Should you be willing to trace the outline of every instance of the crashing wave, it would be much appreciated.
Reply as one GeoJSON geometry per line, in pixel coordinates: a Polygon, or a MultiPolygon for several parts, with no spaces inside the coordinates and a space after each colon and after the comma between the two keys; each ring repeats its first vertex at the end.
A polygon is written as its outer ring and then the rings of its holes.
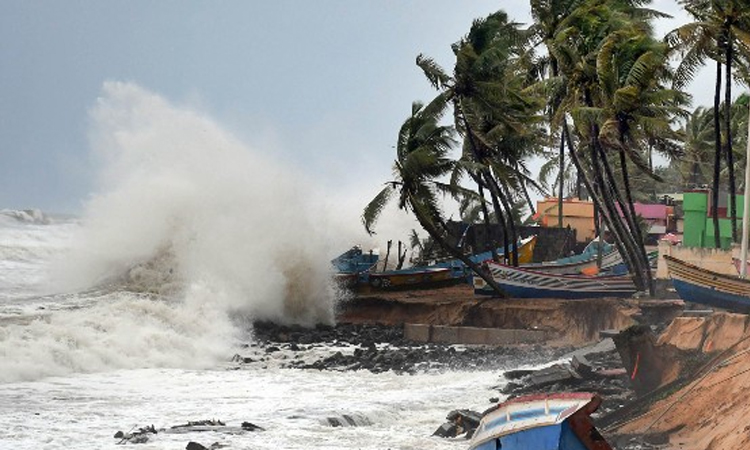
{"type": "Polygon", "coordinates": [[[121,273],[113,275],[98,283],[100,288],[105,287],[111,289],[136,293],[151,294],[162,296],[174,296],[184,292],[185,282],[179,275],[177,259],[171,247],[165,247],[157,251],[153,257],[133,265],[121,273]]]}
{"type": "Polygon", "coordinates": [[[23,210],[1,209],[0,214],[16,220],[20,222],[35,224],[48,224],[53,223],[51,219],[39,209],[25,209],[23,210]]]}

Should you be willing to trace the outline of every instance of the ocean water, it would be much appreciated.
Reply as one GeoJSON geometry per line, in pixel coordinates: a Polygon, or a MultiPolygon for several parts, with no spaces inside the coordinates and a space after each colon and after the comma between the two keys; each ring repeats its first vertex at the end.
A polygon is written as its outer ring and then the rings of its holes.
{"type": "MultiPolygon", "coordinates": [[[[485,409],[493,392],[489,389],[500,382],[497,372],[453,372],[400,375],[390,372],[375,375],[367,371],[333,372],[280,368],[285,352],[275,353],[266,365],[244,365],[240,368],[230,360],[241,344],[253,342],[241,320],[232,332],[211,329],[210,316],[216,312],[187,305],[180,296],[197,294],[181,292],[175,296],[131,291],[128,286],[112,284],[74,293],[52,294],[47,272],[57,256],[68,254],[76,234],[83,226],[79,220],[44,218],[44,222],[18,218],[6,210],[0,214],[3,277],[0,286],[0,442],[0,449],[115,448],[119,439],[112,438],[117,430],[126,432],[153,424],[157,429],[199,420],[216,419],[236,428],[245,420],[266,428],[264,432],[228,433],[213,432],[180,434],[158,433],[140,447],[147,449],[182,449],[191,439],[207,446],[217,441],[233,448],[275,449],[340,448],[374,449],[393,448],[466,448],[465,440],[447,440],[430,436],[452,408],[485,409]],[[332,428],[326,419],[345,415],[364,417],[368,425],[332,428]]],[[[341,350],[331,347],[316,350],[323,354],[341,350]]]]}
{"type": "MultiPolygon", "coordinates": [[[[280,367],[284,352],[275,353],[267,364],[238,366],[230,360],[253,340],[251,322],[257,318],[297,324],[333,323],[338,293],[331,285],[328,262],[353,235],[316,200],[304,180],[241,143],[205,115],[173,104],[133,84],[107,83],[91,112],[91,148],[100,168],[100,180],[81,214],[73,218],[38,211],[0,210],[0,424],[0,449],[114,449],[119,441],[113,434],[153,425],[158,429],[197,420],[216,419],[236,428],[245,420],[266,428],[263,432],[156,434],[139,449],[183,449],[191,439],[207,446],[215,442],[242,449],[423,449],[461,449],[468,442],[430,437],[452,408],[486,409],[499,373],[462,371],[405,375],[287,369],[280,367]],[[361,426],[332,428],[326,419],[346,414],[364,418],[361,426]]],[[[321,347],[320,354],[340,349],[321,347]]]]}

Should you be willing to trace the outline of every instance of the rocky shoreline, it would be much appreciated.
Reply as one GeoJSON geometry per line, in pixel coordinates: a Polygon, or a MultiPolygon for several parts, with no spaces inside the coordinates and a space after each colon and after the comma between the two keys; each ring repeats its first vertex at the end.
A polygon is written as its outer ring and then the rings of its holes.
{"type": "Polygon", "coordinates": [[[410,374],[427,371],[464,370],[506,370],[517,366],[519,360],[523,360],[526,365],[537,365],[554,360],[572,351],[572,347],[548,347],[540,345],[508,347],[487,347],[416,343],[404,338],[403,327],[374,324],[339,324],[335,326],[318,325],[314,328],[305,328],[298,326],[285,326],[264,322],[254,324],[255,342],[247,345],[248,354],[236,355],[234,360],[243,364],[267,363],[273,353],[285,351],[295,355],[281,360],[280,367],[291,368],[341,371],[348,370],[366,370],[376,373],[391,371],[401,374],[410,374]],[[326,353],[324,349],[335,349],[326,353]]]}
{"type": "MultiPolygon", "coordinates": [[[[461,436],[469,438],[482,415],[503,399],[535,393],[570,392],[596,392],[606,399],[601,408],[593,416],[595,421],[606,417],[634,400],[636,396],[630,385],[627,372],[611,339],[605,339],[596,344],[581,348],[528,345],[503,347],[427,344],[410,341],[404,338],[403,327],[378,324],[342,324],[309,328],[261,322],[254,325],[254,342],[246,347],[246,353],[236,355],[234,360],[238,368],[248,364],[269,364],[273,360],[278,362],[280,367],[313,370],[347,371],[366,370],[376,373],[390,371],[405,375],[429,371],[470,370],[497,371],[495,394],[488,392],[488,410],[483,412],[461,409],[463,405],[456,405],[456,409],[446,412],[446,422],[435,431],[435,435],[454,438],[461,436]],[[543,369],[517,369],[520,360],[524,366],[543,366],[543,369]]],[[[610,436],[610,443],[618,442],[615,448],[628,450],[657,448],[639,437],[629,436],[610,436]]]]}

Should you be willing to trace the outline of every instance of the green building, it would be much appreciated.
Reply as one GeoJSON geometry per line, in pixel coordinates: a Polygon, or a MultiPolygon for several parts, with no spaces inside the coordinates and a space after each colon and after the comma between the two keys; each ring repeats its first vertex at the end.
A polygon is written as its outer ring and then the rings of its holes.
{"type": "MultiPolygon", "coordinates": [[[[701,247],[714,248],[714,228],[713,219],[710,215],[710,191],[695,191],[693,192],[685,192],[683,196],[683,212],[684,216],[683,245],[690,247],[701,247]]],[[[728,194],[724,203],[720,202],[719,209],[719,226],[721,247],[728,250],[731,246],[731,220],[727,216],[729,200],[728,194]]],[[[741,226],[741,220],[743,216],[743,195],[736,195],[738,226],[741,226]]]]}

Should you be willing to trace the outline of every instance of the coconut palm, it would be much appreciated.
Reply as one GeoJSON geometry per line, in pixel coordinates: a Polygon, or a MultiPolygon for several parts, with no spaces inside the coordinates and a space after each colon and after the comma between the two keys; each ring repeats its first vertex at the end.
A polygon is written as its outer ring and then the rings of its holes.
{"type": "Polygon", "coordinates": [[[708,168],[712,165],[711,158],[714,149],[713,145],[714,141],[713,110],[698,106],[690,115],[685,122],[682,129],[684,137],[683,157],[672,159],[673,163],[677,164],[683,177],[683,186],[687,188],[694,188],[706,185],[710,179],[708,168]]]}
{"type": "MultiPolygon", "coordinates": [[[[682,96],[676,91],[666,92],[659,82],[667,75],[665,50],[652,38],[650,19],[660,16],[658,12],[641,8],[641,2],[586,0],[562,21],[555,37],[555,50],[560,69],[567,79],[566,95],[560,104],[558,112],[565,132],[565,116],[569,114],[573,121],[573,129],[586,149],[587,157],[581,158],[571,151],[571,157],[606,225],[615,238],[615,243],[628,264],[640,288],[652,288],[645,252],[633,209],[628,177],[630,164],[645,172],[651,172],[640,149],[644,142],[655,142],[660,133],[670,131],[670,114],[678,112],[682,96]],[[619,156],[621,179],[616,178],[611,157],[619,156]]],[[[673,143],[661,142],[660,147],[671,148],[673,143]]]]}
{"type": "MultiPolygon", "coordinates": [[[[480,188],[488,191],[496,218],[502,225],[505,254],[518,258],[515,252],[507,252],[508,244],[517,240],[516,225],[510,213],[512,200],[508,192],[526,192],[527,186],[541,190],[523,163],[523,159],[536,148],[534,144],[540,137],[538,119],[539,102],[525,89],[528,78],[521,66],[521,58],[526,53],[523,47],[525,36],[516,23],[510,22],[506,14],[501,11],[475,21],[466,37],[453,45],[456,60],[453,75],[449,75],[429,58],[419,54],[417,61],[428,79],[453,106],[456,130],[464,137],[463,153],[454,178],[457,183],[463,175],[468,175],[480,188]]],[[[517,265],[516,258],[511,263],[517,265]]]]}
{"type": "MultiPolygon", "coordinates": [[[[547,53],[535,63],[535,72],[540,74],[547,73],[546,87],[543,91],[548,99],[547,107],[550,129],[550,137],[556,136],[559,140],[559,153],[558,176],[553,188],[557,188],[559,205],[558,210],[558,225],[561,229],[563,225],[563,203],[566,181],[575,175],[572,166],[565,167],[565,137],[561,131],[561,125],[553,120],[565,95],[566,84],[560,72],[556,46],[555,36],[562,22],[581,2],[580,0],[531,0],[531,13],[534,21],[529,30],[531,34],[534,47],[543,45],[547,53]]],[[[546,184],[553,165],[557,164],[550,158],[541,170],[539,178],[542,183],[546,184]]]]}
{"type": "Polygon", "coordinates": [[[728,173],[730,200],[730,215],[732,222],[732,238],[736,243],[737,237],[736,210],[736,184],[734,170],[734,158],[731,119],[731,93],[734,68],[737,63],[747,65],[750,42],[750,8],[745,0],[679,0],[680,4],[692,15],[695,21],[684,25],[667,34],[667,41],[676,49],[682,52],[683,59],[678,67],[676,81],[679,87],[683,86],[692,79],[697,70],[708,59],[714,60],[716,67],[716,77],[714,101],[714,128],[721,131],[714,134],[715,147],[712,212],[714,223],[716,248],[720,247],[720,237],[718,225],[718,202],[721,168],[721,154],[725,154],[728,173]],[[727,67],[724,73],[725,96],[723,114],[724,119],[723,130],[721,124],[721,109],[722,63],[727,67]]]}
{"type": "Polygon", "coordinates": [[[387,203],[395,196],[399,208],[413,213],[422,227],[436,243],[461,261],[496,290],[499,295],[505,295],[492,277],[449,242],[448,231],[438,200],[438,193],[455,193],[455,187],[440,181],[441,177],[449,176],[456,163],[449,158],[449,153],[455,142],[453,138],[454,132],[453,127],[440,125],[439,122],[445,109],[444,102],[434,102],[425,107],[419,101],[412,104],[411,116],[405,121],[399,131],[396,148],[396,158],[393,169],[394,180],[387,182],[384,187],[365,208],[362,217],[363,224],[367,232],[372,234],[374,225],[387,203]]]}

